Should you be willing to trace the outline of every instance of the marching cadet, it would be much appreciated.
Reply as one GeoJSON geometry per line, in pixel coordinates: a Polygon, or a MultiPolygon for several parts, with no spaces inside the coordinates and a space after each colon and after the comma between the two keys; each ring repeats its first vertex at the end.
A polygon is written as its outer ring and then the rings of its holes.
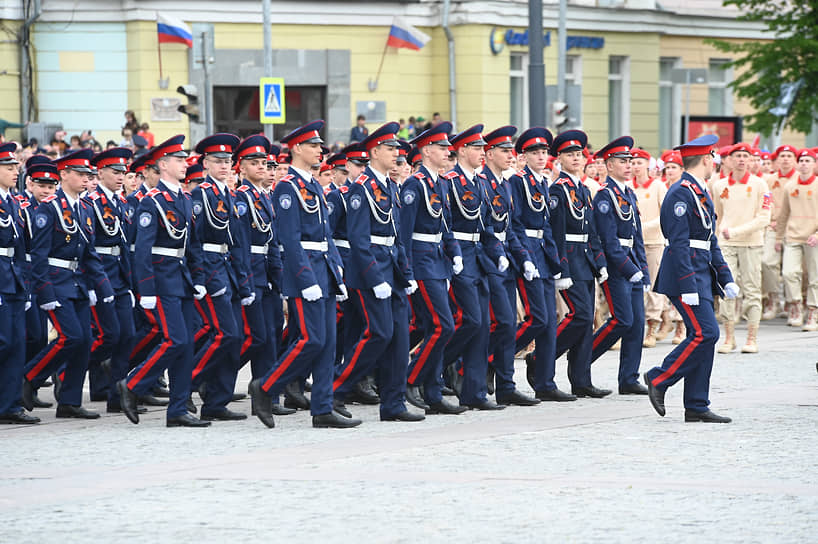
{"type": "MultiPolygon", "coordinates": [[[[686,335],[684,322],[675,307],[666,300],[666,306],[668,309],[663,317],[663,323],[656,335],[656,340],[661,341],[671,332],[675,331],[674,335],[671,341],[673,345],[678,345],[683,341],[686,335]]],[[[664,159],[665,163],[664,169],[665,179],[665,184],[668,188],[680,180],[683,172],[683,167],[681,155],[678,151],[670,150],[664,159]]]]}
{"type": "Polygon", "coordinates": [[[818,185],[814,171],[816,160],[816,153],[809,149],[803,149],[798,154],[797,177],[789,181],[785,187],[784,197],[777,203],[780,208],[777,221],[776,232],[777,237],[776,250],[780,251],[783,241],[783,266],[782,271],[789,313],[788,325],[796,327],[801,326],[804,331],[818,331],[818,203],[818,185]],[[805,321],[802,311],[802,301],[803,269],[806,269],[806,301],[808,312],[805,321]]]}
{"type": "Polygon", "coordinates": [[[310,173],[310,166],[320,160],[322,140],[319,133],[325,122],[318,120],[296,129],[281,139],[289,148],[292,160],[288,173],[276,185],[272,199],[276,220],[275,226],[282,246],[282,294],[289,299],[288,333],[292,339],[271,370],[264,377],[251,381],[250,390],[256,415],[269,429],[274,427],[272,399],[281,393],[286,385],[303,378],[311,372],[313,377],[310,404],[313,426],[343,428],[358,426],[361,420],[340,416],[333,411],[333,365],[336,337],[336,296],[347,299],[347,290],[342,280],[343,268],[327,222],[328,209],[320,186],[310,173]]]}
{"type": "MultiPolygon", "coordinates": [[[[715,212],[718,219],[717,234],[724,259],[732,272],[738,271],[743,299],[743,309],[747,314],[748,330],[746,342],[741,353],[758,353],[757,341],[758,329],[761,316],[761,274],[764,233],[770,221],[772,198],[765,181],[749,172],[749,167],[753,159],[751,147],[744,143],[734,145],[730,153],[733,169],[726,179],[719,179],[714,183],[712,197],[715,212]]],[[[725,331],[724,343],[718,347],[718,353],[729,353],[736,348],[735,325],[738,320],[736,300],[723,300],[719,306],[723,319],[725,331]]]]}
{"type": "Polygon", "coordinates": [[[104,393],[108,412],[121,412],[120,398],[115,384],[127,375],[129,358],[135,337],[134,312],[135,300],[132,288],[131,263],[128,249],[129,241],[124,235],[131,220],[126,211],[127,201],[119,192],[123,185],[127,164],[133,153],[127,148],[112,148],[96,155],[91,163],[98,168],[100,180],[97,190],[87,195],[95,227],[95,248],[101,259],[115,296],[111,303],[98,303],[91,308],[96,337],[91,347],[89,370],[92,400],[94,393],[94,380],[104,387],[96,390],[104,393]],[[110,358],[107,372],[103,369],[102,362],[110,358]],[[92,381],[93,372],[97,374],[92,381]]]}
{"type": "Polygon", "coordinates": [[[497,404],[531,406],[541,403],[538,399],[527,396],[517,390],[514,380],[514,367],[516,324],[516,274],[531,259],[511,228],[512,202],[510,186],[503,176],[503,171],[510,167],[513,156],[512,138],[517,130],[515,126],[504,126],[484,136],[486,163],[482,170],[488,197],[489,218],[487,222],[502,251],[495,268],[488,271],[490,297],[491,331],[489,337],[489,391],[494,387],[497,404]]]}
{"type": "Polygon", "coordinates": [[[15,157],[16,144],[12,142],[0,145],[0,270],[3,280],[0,290],[0,424],[32,424],[40,422],[40,418],[26,414],[20,403],[23,375],[26,353],[26,308],[28,298],[25,274],[26,270],[25,224],[19,203],[10,192],[17,186],[19,163],[15,157]]]}
{"type": "Polygon", "coordinates": [[[555,286],[569,311],[557,327],[556,358],[567,352],[568,375],[574,394],[585,392],[593,393],[595,389],[591,379],[591,359],[592,351],[595,292],[594,283],[595,278],[604,283],[608,276],[605,257],[596,232],[590,191],[580,180],[585,159],[582,152],[587,144],[587,135],[579,130],[568,130],[558,135],[554,140],[552,150],[557,153],[562,169],[558,178],[550,190],[550,223],[562,267],[561,277],[555,281],[555,286]]]}
{"type": "Polygon", "coordinates": [[[83,149],[57,159],[57,167],[60,173],[61,187],[56,193],[42,202],[35,213],[31,252],[32,258],[33,291],[41,308],[46,311],[59,336],[45,347],[26,365],[22,394],[23,405],[30,411],[33,407],[33,393],[59,365],[64,364],[65,373],[58,397],[57,418],[99,419],[99,414],[82,408],[82,390],[88,363],[91,344],[90,307],[96,304],[98,298],[106,304],[114,299],[114,294],[100,259],[93,246],[94,226],[92,212],[79,197],[91,171],[90,162],[93,152],[89,149],[83,149]]]}
{"type": "Polygon", "coordinates": [[[415,146],[411,146],[410,143],[411,148],[407,155],[407,163],[411,165],[412,174],[416,173],[422,164],[422,158],[419,149],[415,146]]]}
{"type": "Polygon", "coordinates": [[[419,149],[422,163],[417,172],[408,178],[401,187],[400,230],[398,234],[404,247],[418,289],[410,296],[416,322],[423,338],[410,363],[407,382],[406,398],[409,403],[424,410],[428,414],[459,414],[467,411],[466,407],[454,405],[443,399],[441,381],[445,348],[454,331],[454,323],[448,300],[448,285],[451,274],[457,275],[463,271],[463,261],[459,246],[450,233],[446,220],[448,191],[438,172],[448,163],[449,145],[448,135],[452,127],[450,122],[442,122],[418,135],[410,143],[419,149]]]}
{"type": "Polygon", "coordinates": [[[192,207],[189,196],[180,188],[187,166],[183,147],[184,135],[177,135],[157,146],[152,153],[152,159],[159,172],[159,183],[142,197],[134,216],[137,226],[133,270],[134,284],[139,294],[139,303],[149,322],[158,323],[160,342],[150,351],[146,359],[131,370],[126,377],[117,383],[122,411],[132,423],[138,424],[137,398],[146,395],[155,384],[158,377],[167,369],[170,380],[170,400],[167,410],[166,427],[205,427],[211,424],[188,413],[187,404],[190,394],[193,363],[193,296],[204,296],[202,269],[196,252],[191,251],[191,245],[196,242],[192,219],[192,207]],[[191,270],[197,270],[196,281],[191,275],[191,270]]]}
{"type": "Polygon", "coordinates": [[[531,260],[523,263],[522,270],[517,272],[517,286],[524,311],[524,318],[517,328],[515,343],[515,353],[527,347],[534,340],[536,349],[526,356],[527,377],[537,399],[549,401],[573,401],[576,397],[559,390],[554,380],[556,344],[556,298],[554,280],[559,279],[562,271],[549,220],[550,215],[548,181],[544,175],[548,154],[553,138],[547,129],[540,127],[532,127],[523,132],[514,144],[518,157],[524,157],[525,167],[510,178],[511,199],[514,203],[512,209],[512,228],[531,260]]]}
{"type": "Polygon", "coordinates": [[[206,180],[206,173],[201,163],[197,161],[187,167],[183,187],[185,191],[192,193],[200,184],[206,180]]]}
{"type": "Polygon", "coordinates": [[[396,162],[396,166],[390,174],[389,178],[399,186],[412,174],[412,168],[408,161],[408,155],[411,150],[411,146],[407,141],[399,140],[400,147],[398,148],[399,154],[396,162]]]}
{"type": "MultiPolygon", "coordinates": [[[[634,177],[627,183],[636,196],[639,215],[642,223],[642,230],[650,283],[655,283],[664,247],[664,239],[661,234],[660,221],[660,211],[661,205],[668,188],[662,183],[649,176],[648,168],[651,154],[642,149],[634,149],[632,162],[634,177]]],[[[654,348],[657,340],[657,335],[667,297],[649,290],[645,294],[645,314],[647,329],[643,343],[643,347],[654,348]]]]}
{"type": "Polygon", "coordinates": [[[671,186],[664,200],[661,211],[661,226],[668,245],[665,249],[655,287],[656,291],[667,295],[683,317],[687,330],[687,338],[666,356],[661,366],[650,369],[644,376],[649,389],[649,401],[661,417],[666,413],[664,398],[667,388],[684,378],[685,422],[729,423],[731,418],[718,415],[709,410],[709,387],[715,346],[720,334],[712,303],[714,295],[724,295],[734,299],[740,292],[721,253],[715,232],[716,218],[712,202],[705,188],[705,182],[712,174],[714,161],[713,147],[719,139],[715,135],[705,135],[675,148],[681,152],[685,170],[681,181],[671,186]]]}
{"type": "MultiPolygon", "coordinates": [[[[635,194],[625,183],[631,176],[633,139],[627,135],[612,141],[598,152],[605,160],[608,176],[594,200],[594,215],[596,227],[607,262],[612,265],[607,279],[602,285],[611,315],[605,323],[594,333],[592,361],[595,361],[617,341],[622,339],[618,380],[619,394],[647,394],[647,389],[638,382],[644,330],[644,290],[650,285],[648,265],[646,261],[642,230],[635,194]]],[[[601,397],[610,394],[609,390],[590,388],[579,392],[579,396],[601,397]]]]}
{"type": "Polygon", "coordinates": [[[762,290],[766,301],[761,319],[768,320],[775,318],[781,305],[779,301],[779,294],[781,282],[782,254],[778,244],[777,231],[780,211],[787,196],[786,186],[798,177],[798,173],[795,169],[798,150],[793,146],[785,144],[776,149],[771,158],[778,166],[778,170],[768,175],[766,179],[772,198],[773,204],[771,220],[765,235],[762,268],[762,290]]]}
{"type": "Polygon", "coordinates": [[[460,247],[463,263],[463,271],[452,278],[450,293],[450,303],[454,316],[454,333],[444,351],[444,364],[456,377],[451,381],[457,385],[461,383],[454,366],[462,360],[462,387],[455,387],[461,406],[481,410],[497,410],[505,407],[487,399],[488,342],[491,322],[489,306],[490,300],[488,274],[507,270],[509,263],[501,244],[494,235],[492,226],[488,222],[488,207],[485,175],[479,171],[483,163],[485,142],[482,136],[483,125],[479,124],[459,133],[450,141],[458,156],[453,170],[443,176],[448,182],[451,205],[451,230],[460,247]]]}
{"type": "Polygon", "coordinates": [[[403,246],[397,235],[400,230],[397,186],[388,184],[387,172],[394,168],[398,154],[397,123],[391,122],[372,132],[362,143],[370,157],[368,167],[350,184],[346,197],[346,220],[350,251],[346,266],[347,285],[352,291],[345,318],[362,324],[359,336],[346,344],[343,363],[337,371],[334,383],[335,410],[347,417],[351,417],[344,404],[348,396],[367,375],[375,371],[380,401],[380,420],[385,421],[401,421],[410,422],[424,420],[425,416],[407,411],[404,400],[409,343],[409,316],[407,296],[417,288],[408,265],[403,246]]]}
{"type": "Polygon", "coordinates": [[[219,133],[201,140],[194,150],[205,157],[202,163],[207,173],[207,178],[191,194],[196,242],[190,250],[201,253],[200,258],[206,293],[201,305],[211,329],[207,338],[194,356],[192,387],[200,392],[203,402],[201,417],[205,420],[246,420],[247,414],[231,411],[226,405],[232,401],[239,366],[242,340],[242,308],[255,302],[255,293],[252,288],[252,274],[242,246],[248,244],[239,225],[237,199],[230,186],[232,153],[240,141],[236,135],[219,133]]]}

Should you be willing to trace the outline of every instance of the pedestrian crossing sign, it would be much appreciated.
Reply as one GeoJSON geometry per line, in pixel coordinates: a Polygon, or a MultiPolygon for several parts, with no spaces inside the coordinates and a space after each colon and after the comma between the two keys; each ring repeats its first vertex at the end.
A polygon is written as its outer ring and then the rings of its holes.
{"type": "Polygon", "coordinates": [[[284,78],[264,77],[260,78],[259,93],[259,106],[260,122],[263,124],[281,124],[285,123],[286,117],[285,94],[285,89],[284,78]]]}

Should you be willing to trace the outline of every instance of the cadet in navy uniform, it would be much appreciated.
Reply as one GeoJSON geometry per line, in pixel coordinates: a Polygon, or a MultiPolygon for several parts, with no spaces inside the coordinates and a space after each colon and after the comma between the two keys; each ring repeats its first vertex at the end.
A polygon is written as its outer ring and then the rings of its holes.
{"type": "Polygon", "coordinates": [[[669,244],[664,251],[654,290],[667,296],[683,318],[687,329],[687,337],[667,355],[660,367],[654,367],[644,374],[651,403],[660,416],[665,416],[664,396],[667,388],[684,378],[685,421],[698,422],[729,423],[731,418],[718,415],[709,410],[709,388],[715,346],[719,337],[719,329],[712,304],[715,295],[735,298],[739,292],[719,247],[715,230],[717,221],[712,201],[705,188],[705,182],[711,177],[714,166],[713,147],[719,139],[713,135],[706,135],[674,148],[681,152],[685,170],[680,181],[669,188],[660,212],[661,229],[669,244]]]}
{"type": "Polygon", "coordinates": [[[19,204],[11,193],[17,184],[19,164],[14,155],[16,144],[12,142],[0,145],[0,273],[3,279],[0,289],[0,424],[31,424],[40,422],[39,418],[26,414],[20,404],[21,388],[26,351],[25,315],[27,300],[27,292],[25,274],[25,225],[19,204]]]}
{"type": "Polygon", "coordinates": [[[42,350],[26,365],[22,396],[23,404],[29,411],[33,406],[33,392],[58,365],[65,363],[65,373],[58,400],[57,417],[92,419],[98,418],[100,414],[82,409],[82,392],[91,346],[90,307],[99,299],[106,303],[113,300],[114,294],[100,259],[93,246],[94,234],[93,211],[78,198],[91,172],[90,158],[94,155],[90,149],[83,149],[57,159],[62,188],[42,202],[35,215],[31,253],[32,257],[33,289],[40,307],[45,310],[58,334],[57,338],[42,350]]]}
{"type": "Polygon", "coordinates": [[[251,304],[255,299],[247,254],[240,248],[248,242],[243,239],[239,221],[237,201],[227,184],[231,171],[232,152],[241,141],[233,134],[215,134],[200,141],[196,147],[196,152],[204,155],[203,164],[209,176],[192,193],[192,201],[197,243],[192,246],[192,251],[199,252],[206,295],[201,303],[210,329],[209,336],[194,356],[193,389],[198,389],[204,403],[201,413],[202,420],[246,420],[246,414],[232,411],[226,407],[232,400],[239,367],[243,325],[242,307],[251,304]]]}
{"type": "Polygon", "coordinates": [[[448,182],[450,194],[453,237],[458,241],[463,259],[463,271],[451,279],[450,299],[455,325],[454,333],[445,350],[444,363],[450,370],[458,360],[462,360],[462,387],[455,387],[461,405],[478,410],[497,410],[505,407],[487,399],[487,383],[488,347],[490,324],[488,274],[507,269],[509,263],[501,244],[493,234],[493,227],[489,222],[489,206],[485,175],[480,170],[485,155],[483,147],[486,143],[482,136],[483,125],[476,125],[454,136],[451,143],[457,154],[457,163],[452,171],[444,175],[448,182]]]}
{"type": "Polygon", "coordinates": [[[448,300],[447,284],[452,273],[459,274],[463,267],[459,246],[452,236],[445,220],[446,211],[447,187],[438,176],[438,170],[447,163],[449,152],[448,135],[452,127],[450,122],[442,122],[417,136],[411,143],[417,146],[422,156],[422,164],[416,173],[405,180],[401,187],[400,228],[399,234],[419,290],[412,294],[412,305],[418,327],[424,337],[409,367],[406,400],[430,414],[459,414],[466,411],[466,407],[454,405],[443,399],[440,378],[443,368],[444,350],[454,331],[454,323],[448,300]],[[420,386],[425,390],[421,395],[420,386]]]}
{"type": "Polygon", "coordinates": [[[96,391],[91,387],[92,400],[102,400],[93,398],[95,393],[105,392],[108,412],[121,412],[119,393],[114,385],[128,373],[129,356],[135,339],[134,312],[135,298],[132,290],[131,257],[128,250],[130,242],[125,235],[131,220],[127,212],[127,199],[118,193],[122,188],[127,165],[133,153],[127,148],[112,148],[96,155],[91,163],[98,168],[100,180],[97,190],[89,194],[87,198],[95,220],[95,248],[101,259],[116,298],[110,303],[98,303],[91,309],[97,335],[92,345],[89,367],[89,382],[101,382],[104,388],[96,391]],[[100,367],[102,362],[110,358],[109,372],[105,373],[100,367]],[[95,380],[91,380],[92,368],[97,374],[95,380]]]}
{"type": "Polygon", "coordinates": [[[170,380],[170,400],[167,410],[166,426],[171,427],[205,427],[210,425],[210,421],[202,421],[188,413],[187,404],[190,394],[193,363],[193,304],[194,286],[198,285],[198,296],[203,295],[201,264],[195,260],[200,256],[191,250],[196,234],[192,225],[192,204],[189,196],[182,191],[180,181],[184,179],[187,165],[184,159],[188,155],[183,149],[184,135],[178,135],[160,144],[153,152],[153,157],[160,172],[160,182],[142,198],[133,217],[138,226],[135,242],[136,248],[133,271],[134,280],[139,296],[139,304],[151,320],[160,326],[161,342],[124,379],[117,382],[122,410],[132,423],[140,422],[136,407],[137,397],[147,394],[155,384],[158,377],[167,369],[170,380]],[[189,270],[199,270],[195,281],[189,270]]]}
{"type": "Polygon", "coordinates": [[[490,297],[491,329],[489,340],[490,351],[489,361],[494,372],[489,371],[489,388],[495,386],[496,400],[499,404],[529,406],[540,404],[539,400],[523,394],[517,390],[513,379],[516,329],[516,273],[520,273],[526,266],[533,267],[527,250],[523,247],[511,226],[513,202],[510,187],[502,172],[510,167],[513,156],[512,138],[517,130],[515,126],[505,126],[485,135],[485,147],[486,163],[482,170],[488,197],[487,207],[489,211],[487,226],[490,225],[498,248],[502,252],[496,268],[488,271],[490,297]]]}
{"type": "Polygon", "coordinates": [[[276,228],[281,241],[283,269],[282,294],[289,299],[288,334],[292,339],[272,369],[263,378],[251,381],[250,390],[256,415],[267,427],[274,427],[271,398],[279,395],[289,383],[302,378],[311,371],[313,380],[310,404],[313,427],[352,427],[360,424],[361,420],[340,416],[333,411],[333,381],[336,327],[336,295],[346,299],[347,291],[342,279],[343,269],[327,220],[328,210],[321,187],[309,172],[312,165],[320,161],[322,139],[319,134],[325,121],[319,120],[298,128],[282,138],[292,154],[292,162],[287,174],[276,184],[272,200],[276,216],[276,228]]]}
{"type": "Polygon", "coordinates": [[[396,164],[398,141],[395,137],[400,125],[392,121],[374,131],[362,142],[370,158],[369,167],[348,187],[346,217],[350,251],[345,270],[351,297],[346,318],[363,324],[359,338],[345,346],[344,361],[333,384],[337,412],[349,416],[344,405],[347,397],[366,376],[377,368],[376,376],[380,400],[380,420],[385,421],[420,421],[426,417],[408,411],[404,402],[409,344],[409,319],[407,294],[411,294],[417,287],[409,270],[403,246],[397,235],[400,229],[397,187],[390,186],[387,174],[396,164]]]}
{"type": "Polygon", "coordinates": [[[554,382],[556,338],[556,298],[554,280],[559,278],[562,270],[549,222],[549,202],[548,179],[543,175],[548,157],[548,150],[553,140],[551,133],[545,128],[535,127],[522,132],[515,145],[517,153],[525,153],[526,167],[509,179],[513,201],[512,228],[531,259],[518,273],[517,286],[525,314],[524,320],[517,327],[515,352],[523,349],[535,339],[535,351],[526,357],[528,378],[537,399],[551,401],[563,401],[574,400],[573,396],[559,390],[554,382]]]}
{"type": "MultiPolygon", "coordinates": [[[[336,183],[332,182],[325,188],[325,192],[328,209],[328,219],[333,239],[337,248],[344,267],[346,268],[350,253],[350,247],[346,232],[346,194],[349,189],[350,179],[346,177],[342,183],[336,183]]],[[[350,321],[344,317],[347,313],[345,308],[352,302],[348,301],[338,302],[336,310],[336,345],[335,364],[336,370],[340,367],[343,357],[344,345],[355,340],[352,338],[346,338],[344,331],[350,321]]],[[[327,161],[333,171],[338,170],[348,175],[346,155],[342,152],[331,156],[327,161]]],[[[350,149],[361,144],[356,143],[347,147],[350,149]]]]}
{"type": "MultiPolygon", "coordinates": [[[[644,291],[649,285],[649,276],[636,195],[625,183],[631,176],[631,150],[634,140],[627,135],[612,141],[597,153],[605,160],[608,177],[594,199],[596,229],[600,238],[607,262],[610,266],[609,276],[602,286],[611,314],[608,320],[595,332],[593,340],[592,362],[596,360],[621,338],[622,340],[618,380],[619,394],[647,394],[647,389],[638,382],[644,332],[644,291]]],[[[611,394],[609,390],[587,386],[582,390],[577,390],[576,395],[598,398],[611,394]]]]}
{"type": "Polygon", "coordinates": [[[569,130],[558,135],[554,140],[553,147],[559,158],[562,170],[551,189],[550,205],[551,211],[551,228],[558,250],[562,267],[562,277],[554,283],[570,311],[557,326],[557,358],[567,351],[568,375],[573,392],[591,396],[597,392],[591,381],[591,364],[595,302],[594,279],[598,277],[601,283],[607,280],[606,262],[595,227],[591,193],[580,179],[585,160],[582,152],[587,144],[587,134],[578,130],[569,130]]]}

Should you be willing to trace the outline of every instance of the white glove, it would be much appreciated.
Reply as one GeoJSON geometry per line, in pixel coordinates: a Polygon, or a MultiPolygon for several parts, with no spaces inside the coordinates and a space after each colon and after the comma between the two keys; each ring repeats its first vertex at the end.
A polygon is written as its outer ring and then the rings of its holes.
{"type": "Polygon", "coordinates": [[[555,280],[557,280],[561,279],[561,272],[553,276],[554,281],[555,280]]]}
{"type": "Polygon", "coordinates": [[[154,296],[141,296],[139,302],[143,309],[148,310],[152,310],[156,308],[157,302],[157,298],[154,296]]]}
{"type": "Polygon", "coordinates": [[[461,256],[455,256],[453,259],[453,274],[458,275],[462,272],[463,268],[463,261],[461,256]]]}
{"type": "Polygon", "coordinates": [[[559,291],[565,290],[569,288],[574,284],[571,278],[562,278],[555,281],[555,288],[559,291]]]}
{"type": "Polygon", "coordinates": [[[418,285],[416,280],[409,280],[409,285],[405,290],[407,295],[411,295],[417,290],[418,286],[418,285]]]}
{"type": "Polygon", "coordinates": [[[525,261],[523,264],[523,274],[526,281],[532,281],[534,277],[538,276],[536,268],[531,261],[525,261]]]}
{"type": "Polygon", "coordinates": [[[2,298],[0,295],[0,306],[2,306],[2,298]]]}
{"type": "Polygon", "coordinates": [[[200,300],[202,299],[206,296],[207,292],[205,287],[201,285],[194,285],[194,296],[195,300],[200,300]]]}
{"type": "Polygon", "coordinates": [[[340,266],[337,267],[339,275],[339,276],[343,277],[344,271],[344,269],[340,266]]]}
{"type": "Polygon", "coordinates": [[[681,295],[682,304],[683,303],[690,306],[695,306],[699,305],[699,297],[698,293],[685,293],[681,295]]]}
{"type": "Polygon", "coordinates": [[[128,292],[130,296],[132,308],[135,308],[136,306],[136,299],[134,294],[130,289],[128,292]]]}
{"type": "Polygon", "coordinates": [[[115,297],[114,295],[109,295],[111,296],[105,297],[102,302],[108,304],[113,302],[115,297]]]}
{"type": "Polygon", "coordinates": [[[315,284],[311,286],[302,290],[302,298],[306,299],[309,303],[320,299],[323,295],[322,291],[319,285],[315,284]]]}
{"type": "Polygon", "coordinates": [[[240,300],[241,305],[243,306],[247,306],[252,305],[256,298],[256,296],[255,292],[253,292],[247,297],[245,297],[240,300]]]}
{"type": "Polygon", "coordinates": [[[643,271],[638,271],[630,277],[629,280],[630,283],[638,283],[642,280],[644,276],[642,272],[643,271]]]}
{"type": "Polygon", "coordinates": [[[609,278],[608,274],[607,269],[606,267],[602,267],[599,271],[599,276],[598,280],[600,284],[604,283],[609,278]]]}
{"type": "Polygon", "coordinates": [[[537,278],[541,278],[541,275],[539,269],[535,268],[533,277],[536,279],[537,278]]]}
{"type": "Polygon", "coordinates": [[[740,293],[740,288],[735,282],[730,282],[725,285],[724,289],[726,298],[731,299],[736,298],[740,293]]]}
{"type": "Polygon", "coordinates": [[[507,257],[503,255],[499,257],[497,265],[498,271],[502,273],[506,271],[509,267],[509,261],[507,257]]]}
{"type": "Polygon", "coordinates": [[[61,307],[61,305],[58,301],[55,301],[43,304],[39,306],[42,310],[47,311],[52,311],[59,307],[61,307]]]}
{"type": "Polygon", "coordinates": [[[644,285],[643,287],[643,291],[644,293],[648,293],[650,290],[651,285],[644,285]]]}
{"type": "MultiPolygon", "coordinates": [[[[27,311],[31,308],[32,304],[30,299],[28,299],[25,304],[25,310],[23,311],[27,311]]],[[[1,301],[0,303],[1,305],[1,301]]]]}
{"type": "Polygon", "coordinates": [[[448,293],[451,287],[451,281],[448,279],[446,279],[446,290],[448,293]]]}
{"type": "Polygon", "coordinates": [[[89,303],[91,307],[97,306],[96,305],[98,301],[97,296],[95,290],[90,290],[88,291],[89,303]]]}
{"type": "Polygon", "coordinates": [[[213,294],[212,296],[215,297],[223,295],[226,293],[226,286],[214,293],[213,294]]]}
{"type": "Polygon", "coordinates": [[[373,287],[373,291],[377,299],[385,299],[391,297],[392,289],[389,283],[383,282],[373,287]]]}
{"type": "Polygon", "coordinates": [[[342,294],[336,295],[336,301],[338,302],[342,302],[346,301],[349,297],[348,292],[346,285],[343,284],[339,286],[341,293],[342,294]]]}

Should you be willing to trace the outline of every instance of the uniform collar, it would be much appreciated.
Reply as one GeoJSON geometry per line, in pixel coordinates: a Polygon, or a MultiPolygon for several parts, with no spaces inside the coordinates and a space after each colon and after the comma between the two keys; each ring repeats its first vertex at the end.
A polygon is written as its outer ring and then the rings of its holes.
{"type": "Polygon", "coordinates": [[[375,177],[377,180],[382,186],[386,186],[387,184],[387,176],[384,174],[374,169],[370,164],[369,169],[375,177]]]}
{"type": "Polygon", "coordinates": [[[313,176],[312,176],[311,172],[298,168],[292,165],[289,166],[302,178],[307,181],[311,181],[313,176]]]}
{"type": "Polygon", "coordinates": [[[100,189],[109,200],[114,200],[115,196],[114,193],[109,190],[101,183],[98,185],[98,189],[100,189]]]}
{"type": "Polygon", "coordinates": [[[626,186],[624,182],[621,182],[610,176],[607,177],[614,182],[620,191],[620,192],[625,193],[626,186]]]}
{"type": "Polygon", "coordinates": [[[0,198],[5,202],[10,194],[10,192],[2,188],[0,188],[0,198]]]}
{"type": "Polygon", "coordinates": [[[177,184],[172,183],[162,179],[160,179],[160,183],[161,183],[171,191],[174,195],[178,195],[180,190],[181,190],[181,186],[177,183],[177,184]]]}
{"type": "Polygon", "coordinates": [[[435,182],[438,180],[438,175],[436,171],[432,171],[424,165],[421,166],[421,167],[431,179],[435,182]]]}
{"type": "Polygon", "coordinates": [[[471,170],[467,167],[464,165],[460,163],[458,163],[458,167],[468,180],[468,181],[473,182],[475,174],[475,171],[471,170]]]}

